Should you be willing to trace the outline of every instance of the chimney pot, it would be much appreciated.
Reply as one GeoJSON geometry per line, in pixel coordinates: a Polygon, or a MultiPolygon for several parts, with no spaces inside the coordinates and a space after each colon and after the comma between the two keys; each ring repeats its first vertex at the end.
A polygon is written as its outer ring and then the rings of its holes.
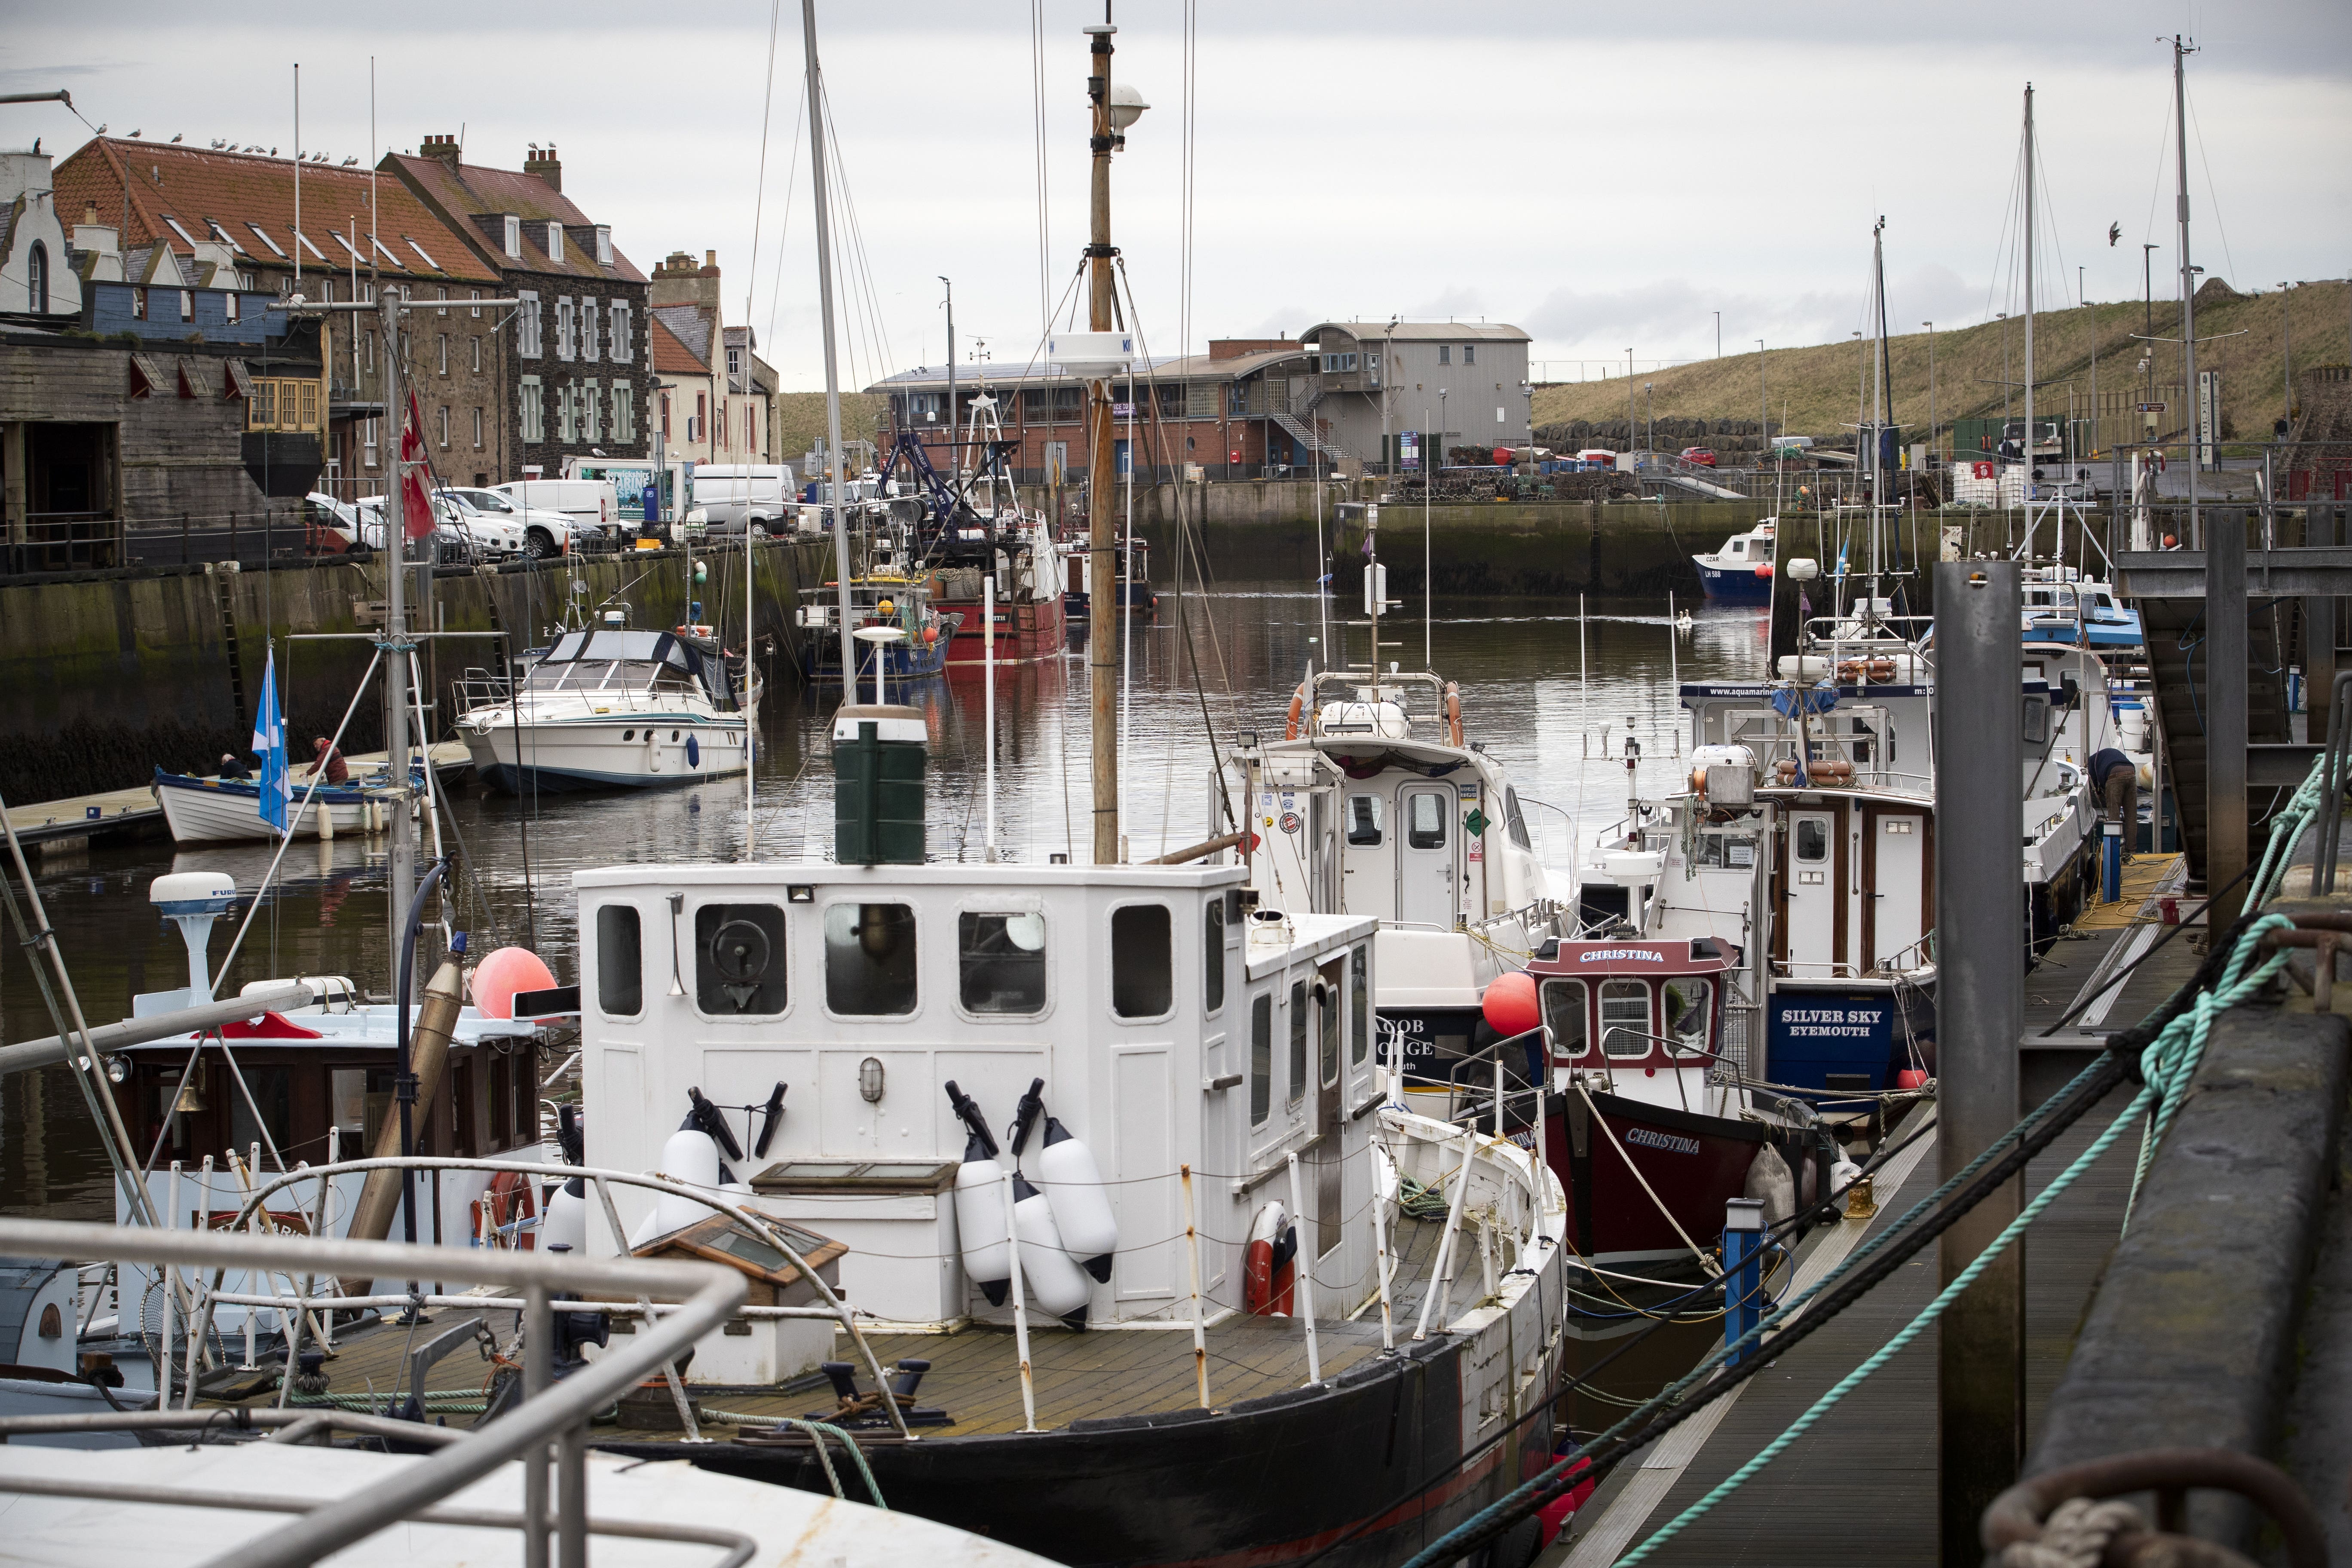
{"type": "Polygon", "coordinates": [[[715,249],[708,249],[706,253],[706,266],[713,267],[717,265],[715,249]]]}

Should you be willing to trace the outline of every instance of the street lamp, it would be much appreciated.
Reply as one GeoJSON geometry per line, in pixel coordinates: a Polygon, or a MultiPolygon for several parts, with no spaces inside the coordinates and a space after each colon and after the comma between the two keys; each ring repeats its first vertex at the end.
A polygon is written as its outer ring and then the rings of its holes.
{"type": "Polygon", "coordinates": [[[1935,451],[1937,418],[1936,402],[1934,347],[1934,325],[1931,320],[1923,321],[1923,326],[1927,330],[1928,341],[1929,399],[1930,405],[1929,457],[1931,464],[1935,451]]]}
{"type": "Polygon", "coordinates": [[[1654,435],[1654,383],[1644,382],[1643,388],[1647,414],[1645,441],[1645,449],[1654,454],[1655,450],[1654,435]]]}
{"type": "Polygon", "coordinates": [[[1759,426],[1765,450],[1770,450],[1769,410],[1769,394],[1766,378],[1767,369],[1764,340],[1755,340],[1759,351],[1759,426]]]}
{"type": "Polygon", "coordinates": [[[1716,356],[1718,360],[1721,354],[1720,310],[1713,311],[1716,326],[1716,356]]]}
{"type": "Polygon", "coordinates": [[[2289,290],[2293,285],[2283,279],[2279,285],[2282,301],[2282,322],[2284,340],[2284,416],[2290,428],[2294,416],[2293,406],[2291,310],[2289,290]]]}

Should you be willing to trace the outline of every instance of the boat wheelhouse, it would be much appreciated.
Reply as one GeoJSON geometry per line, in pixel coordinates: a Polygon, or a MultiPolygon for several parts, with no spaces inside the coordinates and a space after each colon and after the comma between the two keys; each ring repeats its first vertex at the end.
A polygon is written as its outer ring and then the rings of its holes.
{"type": "Polygon", "coordinates": [[[1713,602],[1747,605],[1767,605],[1771,597],[1777,518],[1763,518],[1746,532],[1731,536],[1714,553],[1692,555],[1706,597],[1713,602]]]}

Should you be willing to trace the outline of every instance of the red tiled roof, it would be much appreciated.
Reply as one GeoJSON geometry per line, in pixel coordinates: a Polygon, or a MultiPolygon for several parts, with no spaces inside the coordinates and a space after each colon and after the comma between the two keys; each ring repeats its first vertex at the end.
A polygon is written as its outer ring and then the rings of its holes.
{"type": "MultiPolygon", "coordinates": [[[[530,270],[609,278],[641,283],[647,279],[615,247],[612,267],[596,264],[593,250],[567,237],[562,261],[551,262],[546,252],[544,225],[551,220],[574,229],[593,227],[593,221],[571,200],[532,174],[462,163],[455,174],[438,157],[393,153],[385,158],[384,171],[413,182],[456,223],[465,223],[478,216],[513,214],[523,219],[524,265],[530,270]]],[[[493,248],[503,242],[476,230],[476,242],[493,248]]]]}
{"type": "Polygon", "coordinates": [[[656,316],[649,319],[654,368],[656,373],[678,375],[710,375],[710,367],[694,354],[670,329],[656,316]]]}
{"type": "MultiPolygon", "coordinates": [[[[55,169],[57,210],[69,226],[83,221],[84,209],[94,206],[98,225],[123,226],[127,183],[129,222],[121,241],[125,248],[162,241],[181,256],[192,253],[191,241],[213,241],[210,225],[219,224],[257,268],[290,265],[297,246],[293,237],[295,164],[294,160],[101,137],[86,143],[55,169]],[[256,224],[285,255],[275,254],[249,226],[256,224]]],[[[370,216],[370,170],[303,163],[300,175],[302,231],[314,248],[301,251],[302,268],[349,274],[353,256],[332,236],[357,234],[361,265],[373,261],[383,277],[494,283],[499,277],[394,177],[373,180],[377,207],[370,216]],[[371,229],[390,258],[368,253],[371,229]]]]}

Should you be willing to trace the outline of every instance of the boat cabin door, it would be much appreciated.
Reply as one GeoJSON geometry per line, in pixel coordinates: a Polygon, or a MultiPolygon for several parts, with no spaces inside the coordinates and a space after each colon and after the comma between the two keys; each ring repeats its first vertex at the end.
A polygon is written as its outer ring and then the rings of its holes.
{"type": "Polygon", "coordinates": [[[1787,971],[1793,977],[1828,978],[1839,955],[1836,950],[1836,901],[1840,888],[1837,875],[1838,816],[1828,811],[1800,811],[1792,813],[1783,871],[1787,971]]]}
{"type": "Polygon", "coordinates": [[[1457,889],[1454,789],[1442,785],[1413,785],[1400,791],[1398,900],[1398,921],[1448,931],[1454,928],[1457,889]]]}

